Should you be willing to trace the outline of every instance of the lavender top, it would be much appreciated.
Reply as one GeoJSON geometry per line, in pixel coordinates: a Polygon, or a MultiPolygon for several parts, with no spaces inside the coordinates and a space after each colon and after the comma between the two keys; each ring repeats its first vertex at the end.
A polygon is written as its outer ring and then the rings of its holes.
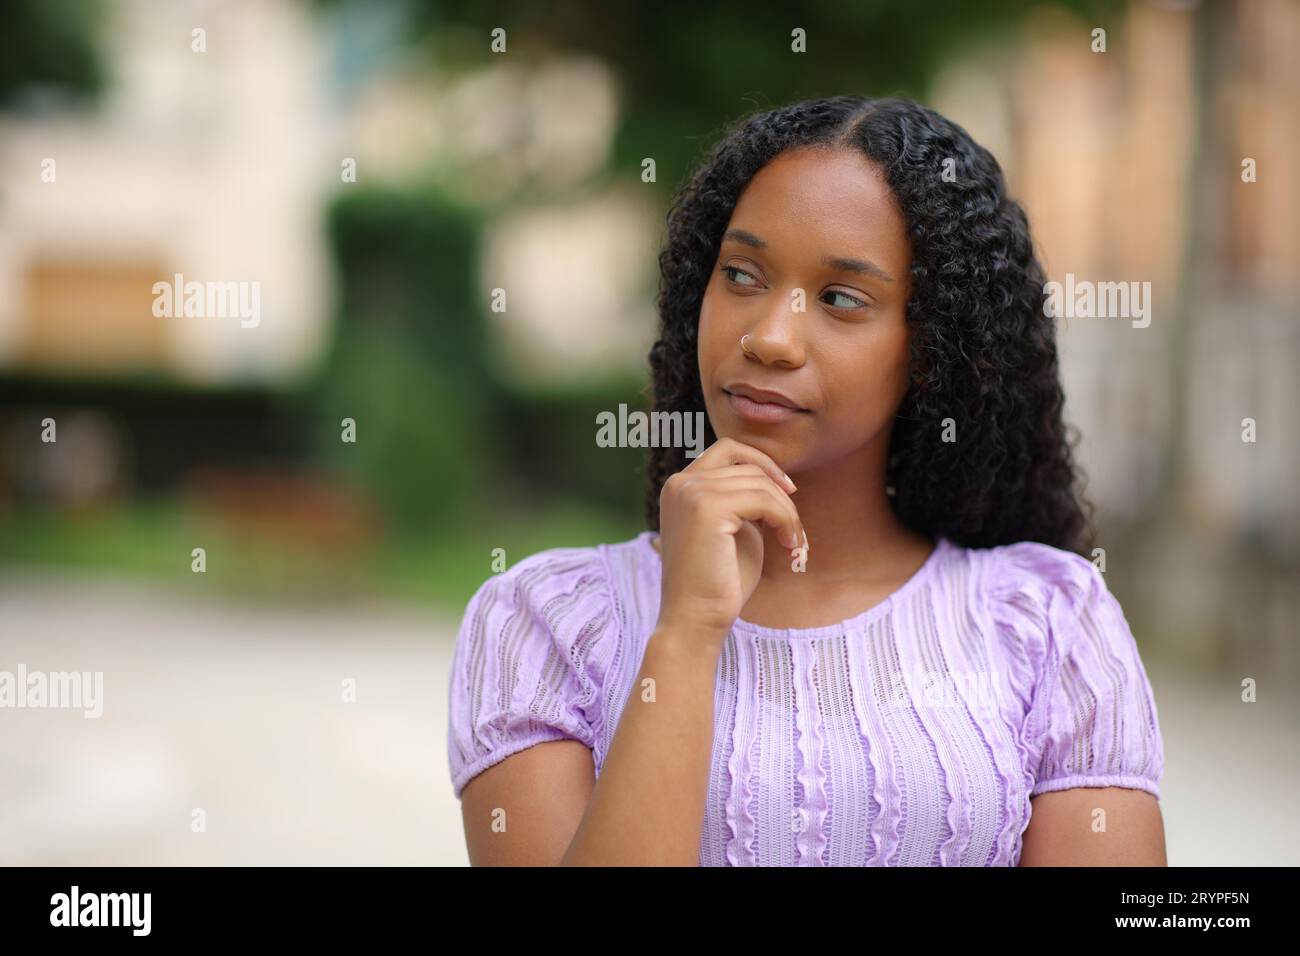
{"type": "MultiPolygon", "coordinates": [[[[1075,787],[1125,787],[1158,795],[1165,757],[1152,690],[1124,614],[1094,565],[1076,554],[1033,542],[970,550],[942,538],[926,563],[886,601],[834,626],[776,630],[737,619],[721,650],[715,686],[712,759],[699,859],[701,865],[1017,865],[1035,794],[1075,787]]],[[[541,551],[486,581],[469,602],[458,636],[450,681],[448,749],[451,783],[458,799],[469,779],[514,753],[540,742],[571,737],[591,748],[598,776],[659,613],[661,561],[648,531],[622,543],[541,551]]]]}

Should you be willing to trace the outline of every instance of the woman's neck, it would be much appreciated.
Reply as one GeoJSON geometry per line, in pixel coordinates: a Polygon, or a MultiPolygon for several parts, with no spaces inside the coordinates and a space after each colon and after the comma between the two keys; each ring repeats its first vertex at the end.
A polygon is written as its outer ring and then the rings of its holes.
{"type": "MultiPolygon", "coordinates": [[[[932,542],[906,527],[896,514],[886,491],[883,456],[869,455],[864,453],[849,461],[792,476],[798,488],[791,496],[810,541],[802,572],[795,573],[803,587],[813,583],[833,586],[840,582],[890,578],[899,565],[911,562],[919,552],[929,553],[932,542]]],[[[775,533],[764,526],[764,551],[763,584],[783,585],[792,583],[791,557],[778,542],[775,533]]]]}

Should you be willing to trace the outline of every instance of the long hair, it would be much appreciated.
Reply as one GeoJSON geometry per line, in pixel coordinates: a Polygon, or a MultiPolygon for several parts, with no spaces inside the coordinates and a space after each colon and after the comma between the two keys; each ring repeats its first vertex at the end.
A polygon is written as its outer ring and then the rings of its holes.
{"type": "MultiPolygon", "coordinates": [[[[906,99],[834,96],[753,114],[732,126],[674,199],[667,216],[667,236],[659,257],[659,334],[650,352],[654,412],[705,412],[698,365],[697,336],[700,308],[725,229],[741,192],[760,169],[786,150],[802,147],[853,148],[880,167],[902,210],[912,252],[911,291],[905,314],[910,331],[910,382],[891,435],[886,479],[894,512],[906,527],[969,547],[990,547],[1029,539],[1083,554],[1093,546],[1092,507],[1083,496],[1084,475],[1071,459],[1078,432],[1064,423],[1054,320],[1044,312],[1044,272],[1035,255],[1025,212],[1007,193],[1000,165],[962,128],[931,109],[906,99]],[[957,421],[957,441],[941,441],[945,418],[957,421]]],[[[659,529],[659,497],[665,479],[687,465],[684,448],[654,447],[647,468],[646,518],[650,529],[659,529]]],[[[706,417],[706,445],[717,439],[706,417]]]]}

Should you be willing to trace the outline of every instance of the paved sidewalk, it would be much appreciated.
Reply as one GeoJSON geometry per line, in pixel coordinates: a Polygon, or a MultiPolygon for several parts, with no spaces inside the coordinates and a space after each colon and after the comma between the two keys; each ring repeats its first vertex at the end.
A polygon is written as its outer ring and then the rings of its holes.
{"type": "Polygon", "coordinates": [[[104,671],[104,714],[96,720],[68,710],[0,710],[0,864],[85,865],[138,864],[466,864],[458,803],[452,795],[446,763],[446,684],[457,621],[391,607],[336,609],[238,607],[156,594],[138,585],[75,579],[8,579],[0,580],[0,669],[104,671]],[[196,806],[206,811],[207,832],[191,832],[191,813],[196,806]],[[356,703],[342,703],[342,681],[355,679],[356,703]]]}

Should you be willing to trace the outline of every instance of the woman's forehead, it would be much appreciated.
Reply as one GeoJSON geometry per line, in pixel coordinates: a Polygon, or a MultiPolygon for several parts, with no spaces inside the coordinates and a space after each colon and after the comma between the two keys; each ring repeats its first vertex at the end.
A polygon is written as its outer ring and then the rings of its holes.
{"type": "Polygon", "coordinates": [[[909,258],[906,228],[896,200],[879,167],[860,153],[845,149],[801,149],[781,154],[755,174],[737,202],[727,229],[759,238],[773,256],[803,255],[868,258],[888,269],[905,269],[909,258]]]}

